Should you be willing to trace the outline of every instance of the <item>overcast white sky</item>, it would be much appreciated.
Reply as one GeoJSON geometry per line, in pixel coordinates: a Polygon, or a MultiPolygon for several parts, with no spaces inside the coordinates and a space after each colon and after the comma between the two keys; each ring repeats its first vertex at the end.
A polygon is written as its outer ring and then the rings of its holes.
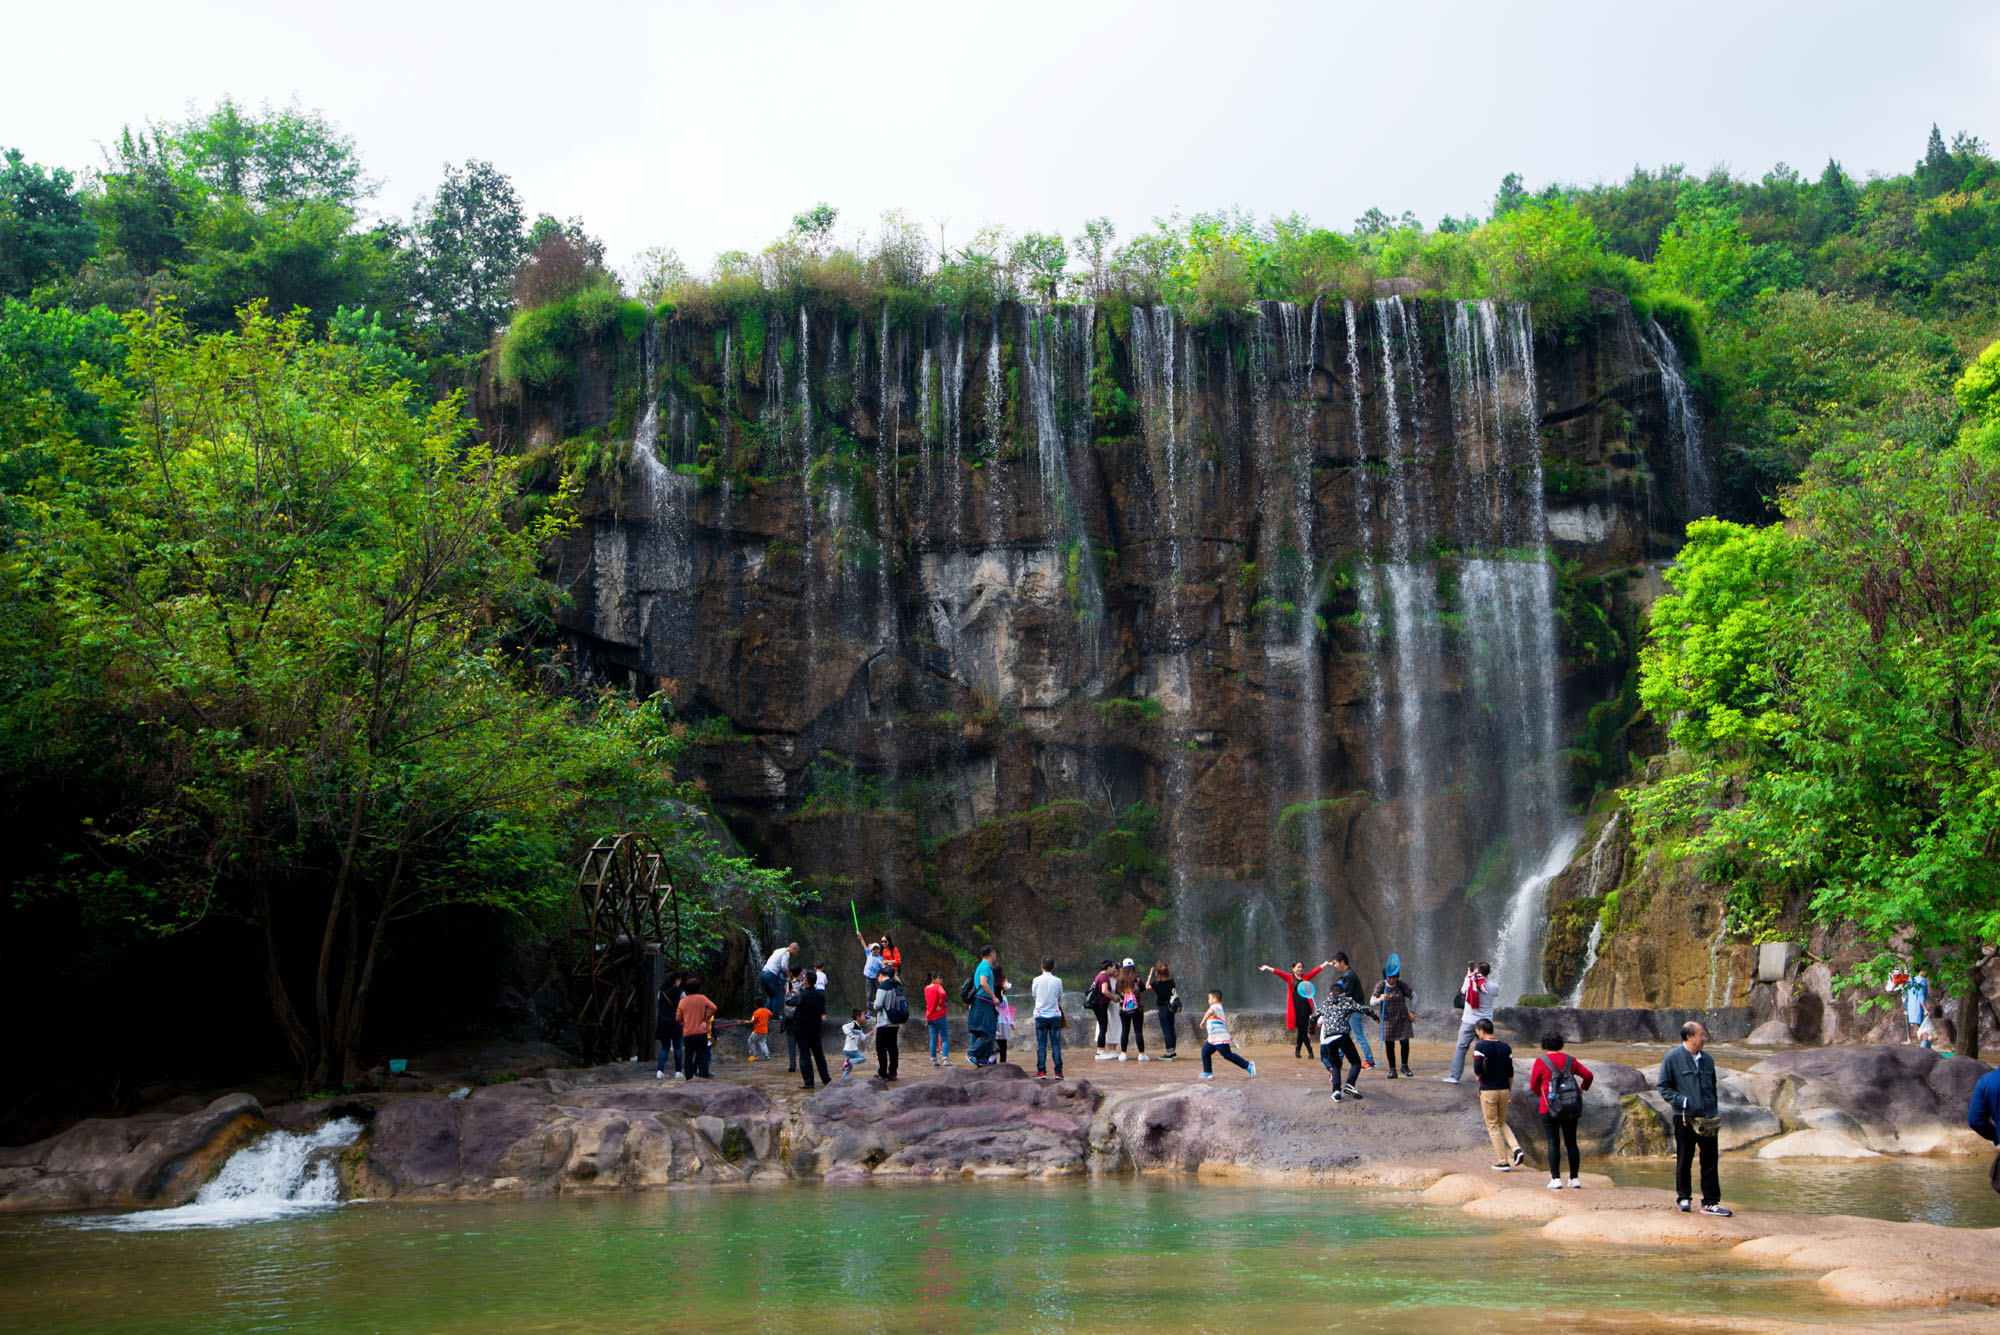
{"type": "Polygon", "coordinates": [[[1908,168],[1933,122],[2000,140],[2000,6],[1992,3],[1525,3],[1207,4],[1185,3],[616,3],[606,0],[301,5],[108,0],[83,7],[15,0],[3,28],[11,55],[0,89],[0,142],[52,166],[91,167],[122,124],[173,118],[223,95],[316,108],[354,136],[379,189],[377,211],[404,216],[450,161],[485,157],[513,177],[530,210],[582,216],[620,264],[647,245],[672,245],[699,271],[722,249],[757,249],[784,230],[792,213],[823,199],[841,208],[843,235],[896,207],[960,245],[984,222],[1073,234],[1084,218],[1108,213],[1127,237],[1159,213],[1237,205],[1259,214],[1299,212],[1343,229],[1371,205],[1423,218],[1482,210],[1504,172],[1519,171],[1529,183],[1623,177],[1635,163],[1723,164],[1754,177],[1781,159],[1813,175],[1832,154],[1856,175],[1908,168]]]}

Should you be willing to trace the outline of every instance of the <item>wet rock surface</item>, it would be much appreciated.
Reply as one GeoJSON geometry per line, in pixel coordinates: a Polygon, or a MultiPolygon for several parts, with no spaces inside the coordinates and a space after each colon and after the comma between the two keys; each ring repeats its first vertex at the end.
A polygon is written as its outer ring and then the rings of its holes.
{"type": "Polygon", "coordinates": [[[269,1127],[261,1105],[247,1093],[221,1097],[198,1111],[181,1115],[87,1120],[54,1137],[26,1146],[0,1149],[0,1212],[116,1207],[174,1206],[187,1202],[229,1155],[269,1127]]]}

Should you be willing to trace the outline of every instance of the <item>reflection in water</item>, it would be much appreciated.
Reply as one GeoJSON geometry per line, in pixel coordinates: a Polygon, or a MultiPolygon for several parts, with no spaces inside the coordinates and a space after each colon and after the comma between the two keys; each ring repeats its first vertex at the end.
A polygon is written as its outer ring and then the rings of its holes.
{"type": "Polygon", "coordinates": [[[1566,1312],[1675,1313],[1673,1331],[1708,1313],[1853,1318],[1797,1273],[1747,1269],[1720,1255],[1554,1248],[1530,1229],[1490,1225],[1398,1195],[1149,1181],[1042,1185],[978,1183],[844,1189],[805,1187],[443,1206],[367,1205],[220,1230],[113,1234],[42,1219],[0,1220],[0,1307],[7,1329],[73,1335],[275,1331],[621,1335],[667,1329],[718,1335],[776,1330],[1035,1334],[1089,1330],[1434,1329],[1451,1322],[1484,1332],[1589,1328],[1566,1315],[1552,1323],[1543,1277],[1559,1266],[1566,1312]]]}

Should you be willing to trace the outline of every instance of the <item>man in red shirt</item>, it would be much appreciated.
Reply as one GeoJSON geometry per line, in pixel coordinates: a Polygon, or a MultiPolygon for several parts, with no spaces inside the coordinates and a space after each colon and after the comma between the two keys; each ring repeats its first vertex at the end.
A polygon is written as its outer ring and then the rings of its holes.
{"type": "Polygon", "coordinates": [[[683,1070],[687,1078],[712,1078],[710,1068],[710,1049],[713,1018],[718,1009],[715,1003],[703,993],[700,979],[690,978],[684,982],[684,994],[677,1011],[683,1032],[683,1070]]]}
{"type": "Polygon", "coordinates": [[[1298,993],[1298,984],[1313,978],[1330,965],[1331,961],[1325,961],[1308,972],[1302,962],[1296,962],[1292,971],[1283,971],[1268,965],[1260,965],[1260,971],[1270,973],[1287,982],[1286,1027],[1295,1031],[1295,1057],[1317,1055],[1318,1043],[1312,1032],[1314,1007],[1298,993]]]}

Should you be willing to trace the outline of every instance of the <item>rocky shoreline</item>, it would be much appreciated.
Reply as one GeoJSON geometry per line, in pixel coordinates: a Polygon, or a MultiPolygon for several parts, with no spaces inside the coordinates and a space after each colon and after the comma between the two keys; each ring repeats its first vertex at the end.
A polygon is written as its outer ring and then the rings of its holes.
{"type": "MultiPolygon", "coordinates": [[[[380,1093],[268,1107],[235,1093],[192,1113],[87,1121],[38,1144],[0,1150],[0,1213],[170,1206],[186,1203],[231,1153],[269,1129],[308,1130],[335,1116],[354,1116],[366,1128],[337,1164],[348,1197],[411,1202],[523,1198],[769,1182],[1091,1177],[1135,1173],[1419,1191],[1427,1201],[1539,1228],[1551,1241],[1725,1249],[1756,1264],[1819,1271],[1821,1288],[1849,1302],[1884,1305],[2000,1304],[2000,1231],[1744,1212],[1729,1220],[1679,1215],[1665,1191],[1621,1189],[1594,1175],[1586,1191],[1553,1193],[1482,1171],[1489,1153],[1468,1086],[1369,1078],[1367,1101],[1329,1108],[1319,1067],[1263,1049],[1264,1079],[1192,1080],[1194,1062],[1096,1065],[1086,1078],[1039,1082],[1016,1066],[912,1070],[899,1082],[847,1079],[807,1096],[774,1065],[747,1067],[741,1080],[657,1081],[636,1065],[554,1070],[473,1089],[380,1093]]],[[[1986,1146],[1962,1126],[1964,1103],[1983,1066],[1906,1047],[1787,1050],[1722,1074],[1725,1150],[1765,1158],[1847,1158],[1966,1152],[1986,1146]]],[[[1582,1139],[1593,1162],[1657,1153],[1664,1143],[1664,1113],[1644,1071],[1584,1052],[1598,1079],[1588,1096],[1582,1139]]],[[[1539,1126],[1516,1098],[1517,1134],[1537,1154],[1539,1126]]]]}

